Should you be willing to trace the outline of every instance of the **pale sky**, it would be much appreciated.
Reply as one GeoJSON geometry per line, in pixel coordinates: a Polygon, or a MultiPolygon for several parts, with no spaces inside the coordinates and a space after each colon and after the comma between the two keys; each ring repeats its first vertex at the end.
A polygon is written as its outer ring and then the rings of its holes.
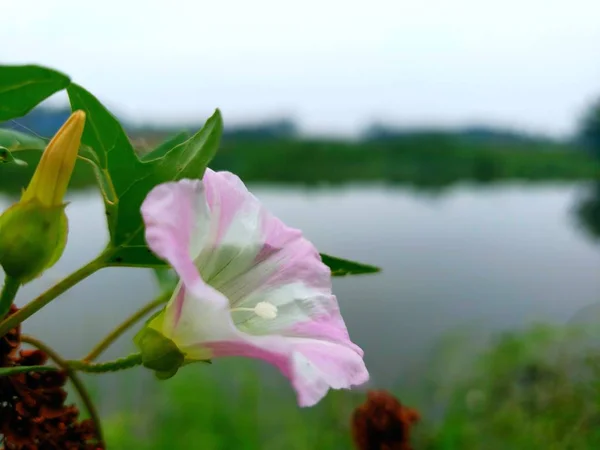
{"type": "Polygon", "coordinates": [[[556,135],[571,133],[583,108],[600,90],[600,0],[340,0],[278,0],[200,1],[104,0],[91,3],[83,0],[0,0],[0,63],[40,63],[64,71],[97,96],[115,112],[136,122],[204,121],[216,106],[222,109],[226,125],[287,116],[297,120],[302,129],[311,133],[357,134],[374,119],[403,126],[436,124],[446,126],[487,123],[556,135]]]}

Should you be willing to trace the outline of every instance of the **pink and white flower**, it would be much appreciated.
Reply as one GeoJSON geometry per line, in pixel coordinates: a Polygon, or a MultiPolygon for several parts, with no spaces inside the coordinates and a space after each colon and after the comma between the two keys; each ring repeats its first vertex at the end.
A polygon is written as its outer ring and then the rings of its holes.
{"type": "Polygon", "coordinates": [[[227,172],[217,172],[207,169],[203,180],[185,180],[159,185],[149,193],[142,206],[142,214],[146,228],[146,240],[151,250],[170,264],[180,276],[180,283],[165,309],[146,325],[174,342],[187,360],[205,360],[225,356],[242,356],[261,359],[275,365],[291,382],[296,392],[300,406],[312,406],[325,396],[329,389],[344,389],[367,382],[369,375],[363,360],[363,351],[351,341],[331,288],[331,271],[322,262],[318,252],[299,230],[288,227],[266,210],[237,176],[227,172]]]}

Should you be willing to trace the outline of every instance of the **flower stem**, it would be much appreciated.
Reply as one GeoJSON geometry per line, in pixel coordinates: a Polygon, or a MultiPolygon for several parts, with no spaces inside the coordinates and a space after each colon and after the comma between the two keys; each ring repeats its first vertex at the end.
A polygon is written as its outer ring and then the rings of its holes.
{"type": "Polygon", "coordinates": [[[56,368],[51,366],[46,366],[36,365],[34,366],[20,366],[4,367],[0,368],[0,377],[9,376],[22,373],[35,372],[53,371],[57,370],[56,368]]]}
{"type": "Polygon", "coordinates": [[[103,252],[99,256],[65,278],[48,290],[33,300],[15,313],[0,322],[0,337],[5,335],[9,331],[14,328],[73,286],[105,266],[105,260],[108,252],[103,252]]]}
{"type": "Polygon", "coordinates": [[[142,364],[142,357],[141,353],[135,353],[128,356],[112,361],[100,363],[90,363],[83,361],[74,360],[66,361],[69,367],[75,370],[91,373],[101,373],[112,372],[132,368],[142,364]]]}
{"type": "Polygon", "coordinates": [[[94,360],[125,332],[134,325],[146,315],[154,309],[166,302],[170,298],[171,294],[170,292],[164,292],[155,299],[144,306],[133,314],[114,329],[90,351],[90,353],[82,359],[82,361],[88,363],[94,360]]]}
{"type": "Polygon", "coordinates": [[[58,366],[64,370],[71,381],[84,405],[88,411],[90,417],[94,424],[98,439],[100,444],[103,444],[103,437],[99,415],[90,396],[81,380],[74,370],[70,366],[67,361],[62,358],[58,353],[41,341],[31,336],[25,335],[21,335],[21,341],[29,344],[41,350],[47,354],[49,358],[55,362],[58,366]]]}
{"type": "Polygon", "coordinates": [[[4,284],[2,290],[0,294],[0,318],[4,318],[4,316],[8,313],[13,302],[20,287],[20,282],[16,279],[8,275],[5,276],[4,284]]]}

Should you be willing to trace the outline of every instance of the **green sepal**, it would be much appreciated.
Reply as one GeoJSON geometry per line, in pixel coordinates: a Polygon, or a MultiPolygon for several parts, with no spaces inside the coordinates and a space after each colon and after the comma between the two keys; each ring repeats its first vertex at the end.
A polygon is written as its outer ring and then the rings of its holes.
{"type": "Polygon", "coordinates": [[[23,284],[39,276],[47,269],[53,266],[61,257],[66,245],[68,232],[68,224],[67,217],[64,211],[66,204],[53,207],[46,207],[35,201],[15,203],[0,216],[0,263],[6,274],[18,280],[23,284]]]}
{"type": "Polygon", "coordinates": [[[165,371],[155,371],[154,374],[157,379],[163,381],[172,378],[178,372],[179,368],[180,367],[176,367],[172,369],[165,371]]]}
{"type": "Polygon", "coordinates": [[[142,355],[142,364],[146,367],[159,373],[163,376],[168,373],[174,374],[184,363],[184,355],[173,341],[154,329],[149,327],[144,327],[134,338],[134,342],[140,350],[142,355]]]}

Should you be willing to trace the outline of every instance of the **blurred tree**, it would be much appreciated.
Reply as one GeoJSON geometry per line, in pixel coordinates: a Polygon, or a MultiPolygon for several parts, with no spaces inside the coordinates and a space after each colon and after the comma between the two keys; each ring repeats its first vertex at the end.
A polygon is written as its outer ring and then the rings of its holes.
{"type": "Polygon", "coordinates": [[[578,202],[574,211],[578,222],[587,233],[594,239],[600,239],[600,183],[594,183],[589,189],[583,197],[578,202]]]}
{"type": "Polygon", "coordinates": [[[600,159],[600,98],[597,98],[588,108],[586,112],[585,112],[581,121],[579,133],[582,141],[587,149],[596,157],[600,159]]]}
{"type": "Polygon", "coordinates": [[[227,128],[224,132],[224,138],[239,139],[288,139],[298,137],[299,133],[298,127],[293,120],[285,118],[284,119],[261,123],[256,125],[241,125],[227,128]]]}

